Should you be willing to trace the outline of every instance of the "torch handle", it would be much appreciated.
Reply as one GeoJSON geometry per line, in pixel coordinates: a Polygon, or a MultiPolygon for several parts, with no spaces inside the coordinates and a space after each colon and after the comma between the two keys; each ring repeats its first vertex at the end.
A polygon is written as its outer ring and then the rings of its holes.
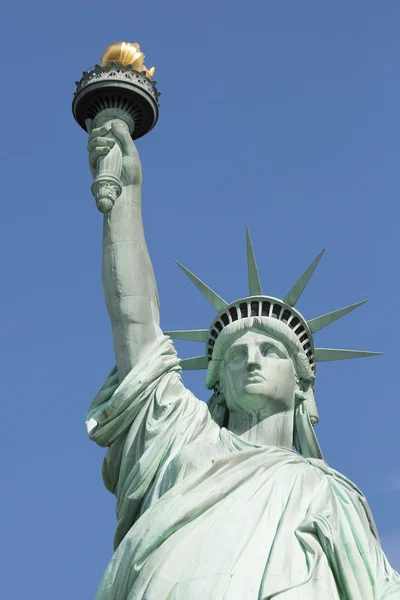
{"type": "Polygon", "coordinates": [[[122,192],[122,185],[121,176],[123,156],[120,144],[117,138],[112,132],[112,122],[118,122],[121,127],[125,127],[128,133],[132,133],[133,125],[132,121],[128,115],[124,116],[122,109],[106,109],[97,114],[93,123],[94,128],[105,126],[109,129],[107,137],[115,140],[115,143],[106,156],[97,158],[96,171],[91,189],[93,195],[96,201],[97,208],[103,213],[107,213],[112,210],[115,202],[122,192]]]}

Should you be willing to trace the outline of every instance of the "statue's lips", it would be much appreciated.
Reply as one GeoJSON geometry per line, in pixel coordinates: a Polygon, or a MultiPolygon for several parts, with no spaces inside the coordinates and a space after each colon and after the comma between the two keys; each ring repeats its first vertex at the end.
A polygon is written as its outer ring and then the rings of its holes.
{"type": "Polygon", "coordinates": [[[247,376],[246,379],[246,383],[259,383],[265,381],[265,379],[262,375],[257,373],[258,374],[252,374],[247,376]]]}

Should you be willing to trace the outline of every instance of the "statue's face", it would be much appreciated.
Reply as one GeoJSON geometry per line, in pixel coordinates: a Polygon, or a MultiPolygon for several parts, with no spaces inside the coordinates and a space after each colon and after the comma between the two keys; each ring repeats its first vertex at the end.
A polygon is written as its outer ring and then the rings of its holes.
{"type": "Polygon", "coordinates": [[[221,386],[229,411],[256,413],[263,411],[271,414],[287,410],[293,407],[296,385],[294,366],[287,350],[283,344],[266,334],[254,329],[246,332],[231,345],[225,355],[221,379],[221,386]]]}

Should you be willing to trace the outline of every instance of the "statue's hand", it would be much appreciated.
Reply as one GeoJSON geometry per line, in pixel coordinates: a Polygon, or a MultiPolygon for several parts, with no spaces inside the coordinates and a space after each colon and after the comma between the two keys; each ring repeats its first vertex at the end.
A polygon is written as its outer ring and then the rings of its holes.
{"type": "Polygon", "coordinates": [[[141,184],[142,178],[141,164],[138,152],[127,129],[118,120],[108,123],[101,127],[95,129],[91,129],[91,122],[88,120],[87,126],[90,133],[88,142],[89,162],[90,169],[93,177],[96,175],[96,165],[98,158],[106,156],[114,144],[118,142],[121,148],[123,158],[122,162],[121,183],[125,186],[136,184],[141,184]]]}

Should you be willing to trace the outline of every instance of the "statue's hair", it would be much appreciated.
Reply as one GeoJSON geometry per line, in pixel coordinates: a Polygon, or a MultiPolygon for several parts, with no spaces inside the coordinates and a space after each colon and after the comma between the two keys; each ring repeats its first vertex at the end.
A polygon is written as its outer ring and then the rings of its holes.
{"type": "MultiPolygon", "coordinates": [[[[208,366],[206,385],[209,389],[214,388],[214,393],[208,403],[211,416],[220,426],[226,426],[229,415],[228,409],[224,400],[221,395],[220,386],[221,376],[223,372],[224,358],[228,348],[247,331],[254,330],[264,333],[284,344],[293,362],[295,373],[298,380],[296,388],[296,404],[302,403],[306,405],[311,422],[314,426],[318,421],[318,414],[315,403],[313,387],[315,375],[297,337],[287,325],[280,321],[270,317],[248,317],[234,322],[226,326],[219,335],[214,346],[213,357],[208,366]]],[[[296,431],[294,427],[294,442],[297,448],[296,431]]]]}

